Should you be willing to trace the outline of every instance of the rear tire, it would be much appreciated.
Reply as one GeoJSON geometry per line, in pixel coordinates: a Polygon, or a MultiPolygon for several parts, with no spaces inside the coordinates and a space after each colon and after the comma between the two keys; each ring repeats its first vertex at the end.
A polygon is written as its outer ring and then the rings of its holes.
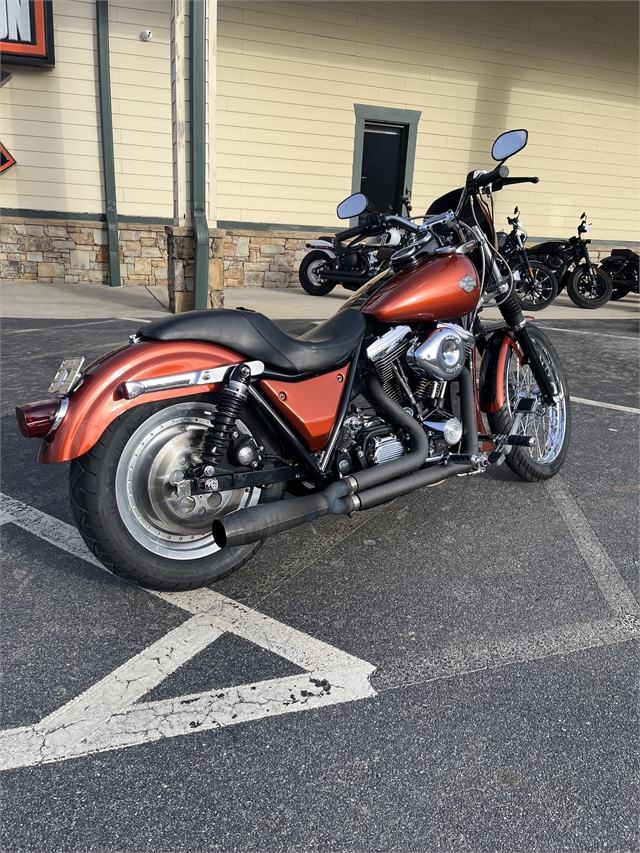
{"type": "Polygon", "coordinates": [[[610,299],[612,295],[612,283],[610,277],[601,269],[596,269],[596,284],[592,283],[589,270],[586,264],[581,264],[571,274],[567,284],[567,292],[570,298],[578,307],[586,309],[596,309],[605,305],[610,299]]]}
{"type": "MultiPolygon", "coordinates": [[[[87,546],[108,569],[120,577],[148,588],[175,591],[191,590],[220,580],[246,563],[261,548],[262,542],[220,550],[213,540],[211,528],[214,519],[240,508],[282,498],[285,484],[275,484],[265,488],[239,489],[199,496],[181,495],[175,484],[184,470],[196,461],[203,437],[216,407],[210,397],[162,401],[141,405],[126,412],[111,424],[91,450],[72,462],[70,472],[71,503],[77,526],[87,546]]],[[[246,407],[236,424],[239,431],[250,435],[269,453],[278,453],[277,443],[246,407]]]]}
{"type": "Polygon", "coordinates": [[[494,434],[513,434],[533,436],[537,441],[532,448],[513,446],[506,456],[507,465],[523,479],[529,482],[537,482],[549,479],[557,473],[563,465],[569,446],[571,421],[569,395],[564,370],[555,349],[546,335],[539,329],[529,325],[528,330],[536,351],[541,359],[556,391],[556,402],[554,406],[549,406],[543,402],[537,383],[530,367],[522,362],[520,353],[515,342],[510,346],[505,360],[503,377],[497,377],[497,388],[501,382],[504,390],[504,404],[497,412],[488,414],[488,421],[494,434]],[[529,397],[538,400],[536,412],[523,415],[518,426],[514,429],[515,410],[519,399],[529,397]]]}
{"type": "Polygon", "coordinates": [[[325,281],[321,276],[322,267],[331,260],[324,252],[317,250],[308,253],[302,261],[299,272],[299,278],[301,285],[305,291],[311,295],[320,296],[326,295],[335,288],[336,283],[325,281]]]}

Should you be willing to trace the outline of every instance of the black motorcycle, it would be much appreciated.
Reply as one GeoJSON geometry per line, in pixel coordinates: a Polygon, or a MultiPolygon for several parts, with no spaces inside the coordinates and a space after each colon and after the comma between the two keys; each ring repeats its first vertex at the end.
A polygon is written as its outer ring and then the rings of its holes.
{"type": "Polygon", "coordinates": [[[611,300],[616,301],[621,299],[631,292],[640,293],[639,276],[640,256],[634,251],[627,249],[614,249],[609,257],[602,260],[600,264],[600,269],[606,272],[611,279],[613,288],[611,300]]]}
{"type": "Polygon", "coordinates": [[[586,213],[583,212],[578,228],[578,234],[564,241],[548,241],[537,245],[529,250],[529,258],[543,264],[555,274],[559,290],[566,288],[570,299],[579,307],[587,309],[596,309],[606,304],[612,296],[612,282],[606,271],[592,263],[589,256],[588,245],[591,241],[581,236],[590,231],[590,226],[586,221],[586,213]]]}
{"type": "Polygon", "coordinates": [[[507,222],[513,227],[510,233],[498,232],[498,247],[501,254],[512,269],[516,296],[522,308],[532,311],[538,311],[545,308],[553,302],[558,294],[558,284],[555,275],[549,268],[539,261],[531,260],[525,247],[527,236],[519,219],[519,210],[516,206],[513,217],[507,217],[507,222]]]}
{"type": "MultiPolygon", "coordinates": [[[[384,217],[372,212],[367,215],[371,218],[379,217],[380,228],[369,228],[369,236],[364,240],[357,239],[351,242],[341,241],[335,237],[327,236],[307,242],[306,248],[310,250],[301,263],[299,271],[299,278],[302,288],[311,295],[320,296],[328,294],[339,284],[347,290],[355,291],[389,266],[391,254],[407,241],[409,233],[396,226],[391,227],[384,224],[384,217]]],[[[411,208],[409,191],[402,200],[402,204],[406,209],[409,217],[411,208]]],[[[338,205],[338,216],[340,217],[341,205],[338,205]]]]}

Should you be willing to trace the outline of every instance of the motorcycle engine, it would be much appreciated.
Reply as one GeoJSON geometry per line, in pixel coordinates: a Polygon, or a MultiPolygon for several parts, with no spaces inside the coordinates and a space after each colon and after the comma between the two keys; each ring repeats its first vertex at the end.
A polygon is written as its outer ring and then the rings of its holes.
{"type": "MultiPolygon", "coordinates": [[[[367,355],[375,370],[386,394],[420,422],[431,439],[432,452],[436,454],[459,441],[462,433],[461,423],[451,412],[451,396],[448,383],[459,376],[466,362],[467,354],[475,344],[474,335],[460,326],[450,323],[441,323],[422,338],[415,337],[411,327],[402,325],[394,327],[368,346],[367,355]]],[[[338,466],[340,473],[345,474],[356,465],[364,467],[389,461],[405,454],[409,446],[406,435],[385,421],[384,413],[362,396],[363,405],[353,407],[344,422],[338,445],[338,466]]]]}

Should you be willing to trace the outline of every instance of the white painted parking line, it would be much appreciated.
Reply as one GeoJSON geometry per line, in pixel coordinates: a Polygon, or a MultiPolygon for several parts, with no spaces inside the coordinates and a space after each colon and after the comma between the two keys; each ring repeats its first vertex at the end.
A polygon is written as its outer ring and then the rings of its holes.
{"type": "MultiPolygon", "coordinates": [[[[34,766],[217,728],[263,718],[377,696],[369,681],[376,668],[364,661],[249,608],[210,589],[182,593],[148,592],[191,614],[191,618],[35,725],[0,731],[0,769],[34,766]],[[139,702],[149,691],[224,633],[229,631],[307,670],[303,674],[151,702],[139,702]]],[[[573,624],[433,651],[426,649],[404,661],[400,680],[391,671],[382,675],[379,688],[390,689],[522,663],[629,641],[640,637],[640,607],[607,554],[562,479],[558,476],[544,484],[613,614],[613,618],[573,624]]],[[[12,522],[64,550],[103,569],[86,548],[75,528],[7,496],[0,495],[0,523],[12,522]]]]}
{"type": "Polygon", "coordinates": [[[390,689],[399,689],[432,681],[469,675],[474,673],[542,660],[605,646],[614,645],[640,639],[640,620],[631,614],[610,619],[602,619],[584,623],[573,623],[488,641],[478,641],[460,646],[445,647],[433,654],[427,649],[407,655],[398,677],[394,671],[382,671],[376,680],[376,689],[380,692],[390,689]]]}
{"type": "Polygon", "coordinates": [[[613,338],[617,340],[629,340],[636,341],[640,340],[639,336],[628,336],[605,333],[594,331],[579,330],[546,326],[542,326],[543,330],[549,330],[569,333],[574,334],[592,335],[613,338]]]}
{"type": "Polygon", "coordinates": [[[566,484],[559,474],[544,484],[563,519],[583,558],[589,568],[607,603],[616,616],[629,615],[640,618],[640,606],[622,577],[602,546],[584,514],[571,494],[566,484]]]}
{"type": "MultiPolygon", "coordinates": [[[[191,618],[35,725],[0,731],[0,770],[53,762],[107,750],[113,750],[173,736],[179,736],[256,719],[354,701],[377,695],[369,682],[375,666],[208,589],[184,593],[148,592],[192,614],[191,618]],[[163,680],[226,632],[233,633],[307,670],[303,674],[153,702],[135,704],[163,680]]],[[[75,528],[8,496],[0,495],[0,523],[13,523],[69,553],[105,569],[88,551],[75,528]]]]}
{"type": "Polygon", "coordinates": [[[570,398],[571,402],[586,405],[603,408],[636,414],[640,414],[640,408],[637,408],[602,402],[579,397],[571,396],[570,398]]]}

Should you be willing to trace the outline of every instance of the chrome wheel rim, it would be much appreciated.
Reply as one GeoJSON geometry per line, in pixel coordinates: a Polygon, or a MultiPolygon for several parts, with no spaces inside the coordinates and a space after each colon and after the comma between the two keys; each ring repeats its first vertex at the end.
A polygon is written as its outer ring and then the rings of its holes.
{"type": "MultiPolygon", "coordinates": [[[[115,494],[120,517],[131,536],[149,551],[166,558],[185,561],[203,558],[220,550],[213,539],[211,528],[214,519],[244,507],[256,504],[260,496],[260,488],[231,490],[199,496],[180,495],[177,483],[187,467],[197,461],[204,434],[216,409],[204,403],[186,402],[163,409],[150,417],[131,436],[120,457],[115,476],[115,494]]],[[[238,425],[243,432],[250,432],[239,420],[238,425]]]]}
{"type": "Polygon", "coordinates": [[[596,300],[603,298],[606,292],[606,284],[602,277],[596,273],[593,280],[588,272],[583,272],[579,277],[576,288],[580,295],[587,299],[596,300]]]}
{"type": "Polygon", "coordinates": [[[549,276],[545,275],[542,271],[536,270],[532,278],[525,272],[520,271],[521,278],[519,283],[516,286],[516,293],[521,301],[533,305],[538,305],[548,300],[552,293],[553,289],[549,276]]]}
{"type": "Polygon", "coordinates": [[[314,285],[319,286],[324,284],[324,280],[320,274],[320,270],[324,268],[326,264],[326,260],[319,259],[312,262],[307,269],[307,275],[310,282],[314,285]]]}
{"type": "Polygon", "coordinates": [[[544,402],[536,380],[529,365],[523,364],[514,349],[510,347],[506,378],[507,406],[512,419],[516,418],[512,434],[532,436],[535,441],[533,447],[518,448],[538,464],[552,464],[560,454],[564,443],[567,423],[567,399],[566,390],[555,366],[554,359],[544,343],[536,339],[535,344],[537,353],[549,376],[554,390],[555,403],[550,406],[544,402]],[[516,413],[518,402],[524,398],[532,398],[536,400],[535,411],[521,415],[516,413]]]}

